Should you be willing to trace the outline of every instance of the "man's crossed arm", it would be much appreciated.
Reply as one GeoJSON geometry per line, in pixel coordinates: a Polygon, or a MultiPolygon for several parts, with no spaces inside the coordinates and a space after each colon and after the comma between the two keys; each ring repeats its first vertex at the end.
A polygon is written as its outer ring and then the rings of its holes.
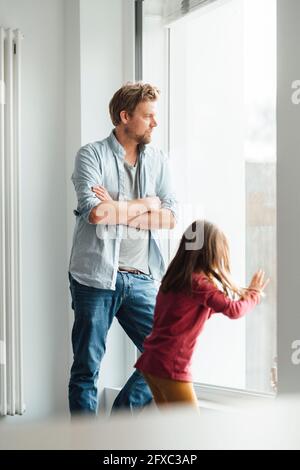
{"type": "Polygon", "coordinates": [[[100,199],[101,203],[92,209],[88,220],[93,224],[117,225],[120,224],[127,225],[141,229],[147,230],[152,229],[172,229],[175,225],[175,219],[173,213],[168,209],[161,208],[161,203],[159,197],[148,197],[127,201],[114,201],[104,187],[100,186],[92,187],[92,190],[96,195],[100,199]]]}

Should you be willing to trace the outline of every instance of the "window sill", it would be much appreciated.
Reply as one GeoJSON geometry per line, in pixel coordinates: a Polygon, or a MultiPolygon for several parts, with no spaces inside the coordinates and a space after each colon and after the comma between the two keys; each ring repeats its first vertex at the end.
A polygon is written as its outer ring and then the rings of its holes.
{"type": "MultiPolygon", "coordinates": [[[[232,412],[245,410],[254,405],[254,406],[270,402],[270,400],[276,398],[276,393],[262,393],[237,389],[201,384],[195,384],[194,386],[199,402],[199,407],[202,409],[206,409],[211,411],[232,412]]],[[[107,413],[109,412],[114,400],[121,389],[120,387],[106,387],[104,390],[104,397],[105,409],[107,413]]]]}
{"type": "Polygon", "coordinates": [[[260,404],[269,403],[271,399],[276,399],[277,393],[263,393],[238,389],[202,384],[193,384],[201,407],[217,410],[228,411],[238,411],[248,407],[254,404],[260,404]]]}

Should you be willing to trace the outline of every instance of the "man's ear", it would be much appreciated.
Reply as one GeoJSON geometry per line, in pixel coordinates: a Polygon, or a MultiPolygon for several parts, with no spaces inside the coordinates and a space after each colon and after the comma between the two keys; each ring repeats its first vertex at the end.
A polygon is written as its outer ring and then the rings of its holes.
{"type": "Polygon", "coordinates": [[[128,122],[130,117],[128,112],[124,110],[120,112],[120,118],[123,124],[127,124],[128,122]]]}

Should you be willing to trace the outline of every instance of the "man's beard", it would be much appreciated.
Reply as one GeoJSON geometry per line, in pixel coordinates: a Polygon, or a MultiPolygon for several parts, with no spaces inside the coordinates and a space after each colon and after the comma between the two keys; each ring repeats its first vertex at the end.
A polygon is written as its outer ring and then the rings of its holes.
{"type": "Polygon", "coordinates": [[[151,142],[151,131],[146,131],[143,135],[137,134],[131,130],[127,127],[125,127],[125,132],[129,138],[130,138],[136,141],[137,144],[141,145],[145,145],[151,142]]]}

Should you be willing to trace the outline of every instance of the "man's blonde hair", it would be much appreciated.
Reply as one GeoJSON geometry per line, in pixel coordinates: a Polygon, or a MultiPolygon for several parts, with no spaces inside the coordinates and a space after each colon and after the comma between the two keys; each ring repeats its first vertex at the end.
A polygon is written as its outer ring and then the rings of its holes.
{"type": "Polygon", "coordinates": [[[109,104],[109,110],[112,122],[116,126],[121,123],[120,112],[123,111],[127,111],[131,116],[135,109],[140,102],[147,101],[156,101],[160,94],[160,90],[156,87],[147,83],[139,82],[134,83],[128,82],[115,92],[109,104]]]}

